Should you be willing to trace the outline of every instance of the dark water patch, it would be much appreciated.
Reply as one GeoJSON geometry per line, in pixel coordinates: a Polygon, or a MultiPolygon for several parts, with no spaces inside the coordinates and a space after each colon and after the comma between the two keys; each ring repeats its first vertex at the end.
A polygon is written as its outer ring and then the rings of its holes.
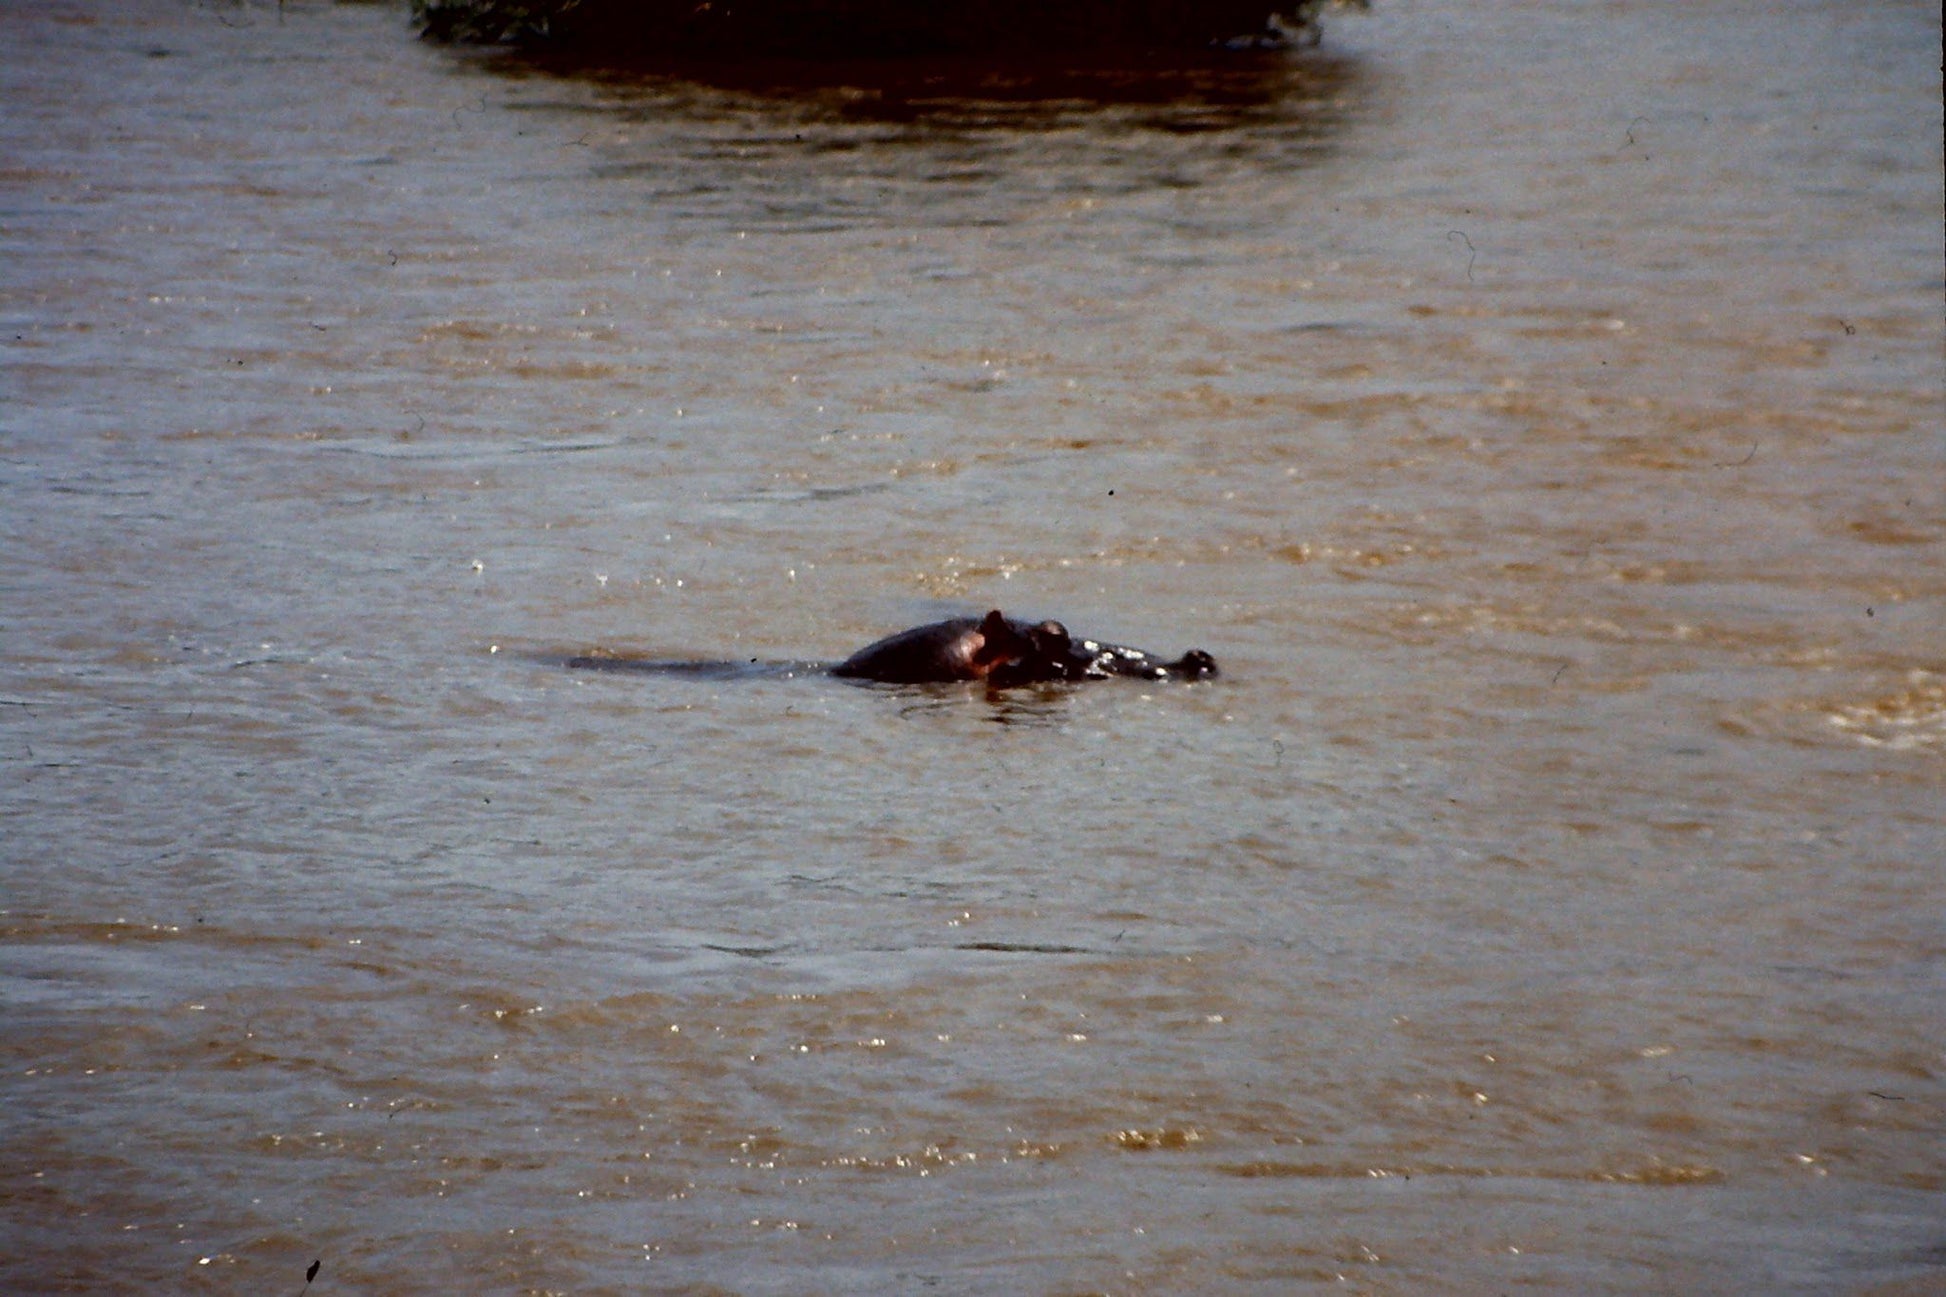
{"type": "Polygon", "coordinates": [[[1371,335],[1380,332],[1379,327],[1363,321],[1316,321],[1285,326],[1278,331],[1287,334],[1329,334],[1341,336],[1371,335]]]}
{"type": "Polygon", "coordinates": [[[1012,954],[1081,955],[1104,954],[1108,952],[1068,944],[991,941],[959,943],[953,948],[961,951],[1012,954]]]}
{"type": "Polygon", "coordinates": [[[615,449],[630,444],[624,437],[549,441],[525,439],[510,444],[476,441],[448,436],[413,438],[409,435],[397,435],[390,438],[337,438],[308,443],[323,451],[392,460],[492,460],[519,456],[569,454],[615,449]]]}
{"type": "Polygon", "coordinates": [[[733,946],[704,942],[700,944],[702,949],[757,960],[764,960],[773,958],[788,951],[790,946],[733,946]]]}
{"type": "Polygon", "coordinates": [[[795,488],[766,488],[726,497],[726,503],[770,503],[777,504],[822,503],[847,500],[862,496],[877,494],[891,490],[892,483],[873,482],[846,486],[795,488]]]}

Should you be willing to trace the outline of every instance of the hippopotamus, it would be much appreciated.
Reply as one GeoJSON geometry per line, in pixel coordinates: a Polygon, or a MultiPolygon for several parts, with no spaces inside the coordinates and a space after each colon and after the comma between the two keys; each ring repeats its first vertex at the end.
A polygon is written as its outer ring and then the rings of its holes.
{"type": "Polygon", "coordinates": [[[996,609],[979,618],[955,618],[910,629],[869,644],[832,669],[833,675],[885,683],[912,683],[983,680],[996,689],[1049,681],[1077,681],[1122,676],[1156,679],[1203,680],[1219,673],[1213,656],[1197,648],[1171,663],[1138,649],[1073,637],[1063,624],[1053,620],[1033,624],[1011,619],[996,609]]]}
{"type": "Polygon", "coordinates": [[[994,610],[981,617],[960,617],[916,627],[876,641],[834,666],[816,662],[684,661],[646,659],[599,650],[565,659],[569,669],[671,675],[703,679],[731,679],[797,675],[825,671],[842,678],[888,684],[979,681],[1000,689],[1047,682],[1074,682],[1122,676],[1154,680],[1201,680],[1218,675],[1217,665],[1211,655],[1197,648],[1170,662],[1131,647],[1075,638],[1059,621],[1026,623],[994,610]]]}

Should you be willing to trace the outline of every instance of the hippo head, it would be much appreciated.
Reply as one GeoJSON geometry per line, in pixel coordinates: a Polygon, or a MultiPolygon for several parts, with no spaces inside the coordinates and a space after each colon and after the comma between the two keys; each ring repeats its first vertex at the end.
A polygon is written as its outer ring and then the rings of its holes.
{"type": "Polygon", "coordinates": [[[1191,649],[1177,662],[1169,665],[1168,670],[1170,674],[1183,679],[1192,680],[1212,678],[1219,674],[1218,666],[1212,655],[1202,649],[1191,649]]]}
{"type": "Polygon", "coordinates": [[[986,642],[979,655],[986,668],[986,676],[990,683],[1003,687],[1054,680],[1076,678],[1072,636],[1060,622],[1050,620],[1026,627],[1009,621],[996,609],[983,620],[979,629],[986,642]]]}

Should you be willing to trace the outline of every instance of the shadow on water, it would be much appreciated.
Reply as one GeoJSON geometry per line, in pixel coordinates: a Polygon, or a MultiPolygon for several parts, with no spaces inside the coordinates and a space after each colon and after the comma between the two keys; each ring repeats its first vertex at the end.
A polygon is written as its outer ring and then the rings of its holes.
{"type": "Polygon", "coordinates": [[[495,51],[482,65],[507,77],[552,77],[597,83],[624,107],[707,120],[767,109],[797,123],[896,128],[877,137],[893,139],[972,131],[1052,131],[1106,123],[1183,135],[1272,127],[1318,141],[1329,137],[1363,93],[1361,65],[1357,59],[1323,50],[1203,50],[1163,54],[1035,55],[857,60],[721,59],[690,58],[603,64],[535,51],[495,51]]]}

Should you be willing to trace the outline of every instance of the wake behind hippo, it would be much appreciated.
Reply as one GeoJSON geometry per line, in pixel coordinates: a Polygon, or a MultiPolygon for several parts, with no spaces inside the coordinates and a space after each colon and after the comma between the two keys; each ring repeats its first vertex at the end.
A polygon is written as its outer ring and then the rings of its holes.
{"type": "Polygon", "coordinates": [[[886,683],[913,683],[982,680],[998,688],[1050,681],[1075,681],[1122,676],[1156,679],[1204,679],[1219,673],[1213,657],[1201,650],[1192,650],[1174,662],[1163,661],[1139,649],[1074,638],[1061,622],[1047,621],[1031,624],[1007,618],[997,609],[980,618],[957,618],[921,626],[889,636],[863,648],[832,670],[834,675],[886,683]]]}
{"type": "MultiPolygon", "coordinates": [[[[912,628],[874,642],[828,670],[837,677],[878,683],[909,684],[984,681],[993,688],[1122,677],[1156,680],[1201,680],[1218,675],[1216,660],[1203,650],[1191,650],[1175,661],[1166,661],[1139,649],[1075,637],[1058,621],[1022,622],[995,610],[982,617],[956,618],[912,628]]],[[[815,663],[751,663],[667,661],[594,654],[567,659],[568,668],[724,678],[789,674],[826,669],[815,663]]]]}

